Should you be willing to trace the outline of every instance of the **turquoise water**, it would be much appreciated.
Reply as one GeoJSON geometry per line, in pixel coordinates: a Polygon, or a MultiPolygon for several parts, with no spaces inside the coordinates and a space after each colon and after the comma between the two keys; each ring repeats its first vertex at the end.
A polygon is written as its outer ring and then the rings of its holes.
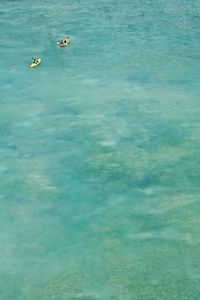
{"type": "Polygon", "coordinates": [[[84,1],[76,0],[16,1],[0,0],[1,43],[0,48],[0,248],[0,300],[77,300],[186,300],[200,299],[200,223],[199,219],[200,207],[200,134],[200,63],[200,6],[198,0],[136,0],[84,1]],[[62,49],[57,48],[56,42],[68,35],[72,38],[71,46],[62,49]],[[34,70],[29,68],[33,56],[42,58],[42,65],[34,70]]]}

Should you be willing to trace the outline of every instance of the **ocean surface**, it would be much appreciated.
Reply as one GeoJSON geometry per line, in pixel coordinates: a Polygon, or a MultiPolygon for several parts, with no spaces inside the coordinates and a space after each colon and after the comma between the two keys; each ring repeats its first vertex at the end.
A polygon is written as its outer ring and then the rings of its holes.
{"type": "Polygon", "coordinates": [[[0,0],[0,7],[0,300],[198,300],[200,295],[200,106],[200,0],[84,0],[29,0],[0,0]],[[57,48],[57,42],[68,35],[71,39],[71,45],[63,49],[57,48]],[[33,57],[42,57],[42,64],[36,69],[29,68],[33,57]]]}

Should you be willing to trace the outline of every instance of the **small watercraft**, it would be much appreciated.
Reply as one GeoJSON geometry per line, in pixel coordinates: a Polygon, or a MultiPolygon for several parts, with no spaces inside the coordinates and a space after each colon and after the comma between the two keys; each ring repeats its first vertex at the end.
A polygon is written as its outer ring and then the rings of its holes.
{"type": "Polygon", "coordinates": [[[33,61],[31,65],[30,66],[31,68],[35,68],[35,67],[39,66],[39,65],[41,62],[41,58],[36,58],[38,59],[33,59],[33,61]]]}
{"type": "Polygon", "coordinates": [[[71,39],[67,38],[63,40],[61,40],[61,41],[57,43],[60,48],[64,48],[65,46],[69,45],[71,41],[69,40],[71,39]]]}

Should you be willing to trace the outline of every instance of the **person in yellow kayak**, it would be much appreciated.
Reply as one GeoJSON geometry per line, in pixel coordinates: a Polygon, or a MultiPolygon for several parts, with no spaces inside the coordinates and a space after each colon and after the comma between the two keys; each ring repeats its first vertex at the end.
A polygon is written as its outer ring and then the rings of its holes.
{"type": "Polygon", "coordinates": [[[31,58],[33,59],[32,64],[38,64],[39,63],[39,59],[35,58],[31,58]]]}
{"type": "Polygon", "coordinates": [[[33,60],[32,64],[30,66],[31,68],[35,68],[35,67],[39,66],[39,65],[41,62],[41,58],[32,58],[33,60]]]}

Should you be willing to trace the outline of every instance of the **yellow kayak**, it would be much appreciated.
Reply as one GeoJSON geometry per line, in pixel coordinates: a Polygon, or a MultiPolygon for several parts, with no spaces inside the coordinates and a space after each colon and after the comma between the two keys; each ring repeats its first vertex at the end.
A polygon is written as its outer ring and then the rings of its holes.
{"type": "Polygon", "coordinates": [[[41,62],[41,58],[37,58],[39,59],[35,59],[34,62],[29,66],[32,68],[34,68],[38,66],[41,62]]]}

